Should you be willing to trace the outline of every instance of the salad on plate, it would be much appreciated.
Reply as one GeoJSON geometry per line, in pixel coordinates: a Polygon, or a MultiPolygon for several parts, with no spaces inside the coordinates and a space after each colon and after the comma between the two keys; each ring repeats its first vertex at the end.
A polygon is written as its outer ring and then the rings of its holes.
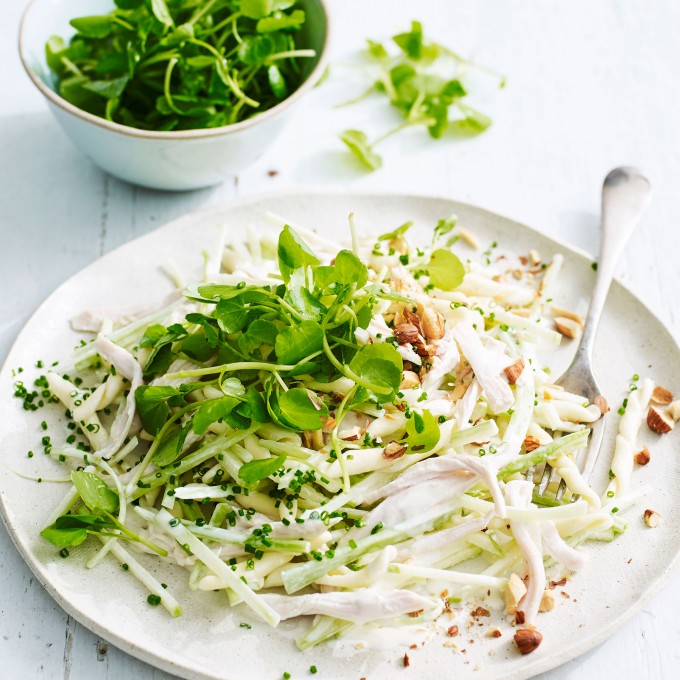
{"type": "MultiPolygon", "coordinates": [[[[280,232],[220,244],[205,256],[204,280],[187,286],[173,270],[178,290],[155,308],[90,309],[70,321],[74,329],[95,335],[76,349],[69,368],[54,366],[37,380],[46,404],[57,401],[65,408],[66,434],[45,434],[42,449],[69,468],[69,489],[41,534],[63,557],[78,558],[77,545],[100,542],[87,568],[111,555],[148,590],[148,602],[178,616],[187,593],[174,593],[145,566],[141,553],[186,569],[189,590],[223,591],[225,607],[242,604],[271,627],[286,619],[307,615],[310,625],[296,642],[304,650],[341,635],[354,636],[427,626],[455,638],[454,609],[470,604],[478,616],[488,616],[488,603],[501,596],[519,653],[531,653],[541,644],[541,615],[555,606],[553,589],[585,564],[587,540],[609,541],[626,528],[619,512],[640,497],[628,487],[638,453],[635,438],[649,406],[661,394],[651,381],[634,376],[624,405],[606,490],[600,495],[580,473],[578,462],[588,444],[589,426],[608,410],[605,399],[593,403],[556,385],[544,350],[579,332],[579,316],[551,304],[563,259],[557,254],[547,263],[534,251],[514,262],[498,252],[496,243],[477,257],[463,258],[461,244],[476,245],[473,236],[451,218],[441,219],[426,242],[410,241],[410,222],[379,236],[361,236],[351,215],[348,247],[286,221],[280,232]],[[535,483],[548,463],[555,475],[544,492],[535,483]]],[[[37,408],[36,393],[17,380],[16,393],[29,411],[37,408]]],[[[654,406],[650,409],[672,422],[672,415],[654,406]]]]}

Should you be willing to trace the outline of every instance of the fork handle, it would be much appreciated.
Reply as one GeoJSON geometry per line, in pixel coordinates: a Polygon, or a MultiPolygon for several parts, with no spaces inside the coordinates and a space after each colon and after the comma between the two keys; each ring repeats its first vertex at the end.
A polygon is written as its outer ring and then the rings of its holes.
{"type": "Polygon", "coordinates": [[[649,180],[637,169],[630,167],[619,167],[611,171],[604,180],[602,192],[601,237],[599,254],[593,291],[582,334],[573,363],[579,363],[590,368],[593,348],[599,322],[613,277],[616,265],[628,239],[651,199],[651,186],[649,180]]]}

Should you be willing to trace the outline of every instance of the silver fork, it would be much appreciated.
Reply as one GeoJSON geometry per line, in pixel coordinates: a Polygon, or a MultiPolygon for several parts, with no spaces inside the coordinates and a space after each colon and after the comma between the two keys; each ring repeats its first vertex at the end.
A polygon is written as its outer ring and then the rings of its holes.
{"type": "MultiPolygon", "coordinates": [[[[601,238],[599,256],[592,295],[581,338],[571,365],[555,383],[568,391],[584,395],[591,403],[602,393],[592,370],[592,352],[599,322],[613,277],[616,264],[630,235],[638,223],[651,198],[651,186],[649,181],[640,171],[630,167],[620,167],[611,171],[604,180],[602,192],[601,225],[601,238]]],[[[606,421],[603,415],[591,425],[590,443],[585,454],[577,457],[577,463],[584,478],[588,480],[592,473],[600,450],[606,421]]],[[[560,501],[565,494],[566,485],[548,463],[535,487],[537,494],[543,497],[549,484],[554,488],[556,484],[555,499],[560,501]]]]}

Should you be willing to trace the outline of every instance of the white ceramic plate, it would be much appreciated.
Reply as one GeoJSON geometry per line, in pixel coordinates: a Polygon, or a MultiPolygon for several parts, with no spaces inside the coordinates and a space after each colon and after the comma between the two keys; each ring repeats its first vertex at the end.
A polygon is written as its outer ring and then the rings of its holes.
{"type": "MultiPolygon", "coordinates": [[[[419,229],[431,229],[439,218],[455,213],[486,247],[496,240],[503,251],[515,255],[535,248],[546,258],[559,251],[566,257],[557,303],[583,313],[593,278],[590,259],[528,228],[475,207],[442,199],[388,195],[301,193],[247,199],[213,211],[186,216],[105,256],[63,284],[36,312],[17,339],[0,377],[0,494],[4,519],[10,534],[35,575],[64,609],[86,626],[132,655],[183,677],[234,680],[245,678],[280,678],[285,670],[295,677],[306,677],[311,664],[318,666],[320,678],[381,680],[394,677],[402,666],[403,650],[352,650],[352,656],[329,645],[304,654],[296,650],[292,640],[301,625],[288,622],[274,630],[255,623],[249,631],[238,624],[250,619],[243,609],[230,610],[222,593],[190,593],[186,588],[186,572],[163,567],[156,572],[182,600],[184,616],[172,620],[162,608],[148,607],[144,589],[111,558],[92,571],[84,569],[85,548],[76,549],[66,561],[56,556],[56,550],[39,537],[39,531],[65,491],[64,484],[37,483],[17,476],[13,471],[45,478],[63,477],[65,472],[40,452],[42,410],[35,415],[23,411],[20,400],[13,398],[13,369],[24,366],[23,379],[36,377],[35,360],[66,359],[79,338],[69,329],[67,319],[86,308],[159,300],[172,287],[158,268],[172,259],[182,271],[199,275],[202,249],[215,241],[216,225],[224,224],[236,236],[248,226],[264,226],[264,215],[268,210],[329,235],[346,234],[346,214],[354,210],[360,229],[381,233],[411,218],[419,229]],[[33,459],[26,456],[28,448],[37,451],[33,459]]],[[[470,645],[469,614],[461,610],[457,619],[462,635],[456,640],[465,654],[455,652],[438,637],[410,653],[409,679],[440,678],[445,671],[458,678],[526,678],[570,660],[602,641],[634,613],[664,584],[680,559],[680,459],[671,449],[678,439],[672,434],[657,440],[643,426],[641,437],[653,446],[653,463],[635,472],[633,485],[650,484],[654,494],[628,513],[630,529],[614,543],[589,546],[590,564],[564,588],[570,598],[559,597],[555,611],[541,615],[542,646],[532,656],[520,657],[511,642],[512,630],[500,616],[476,631],[480,633],[500,621],[503,634],[499,639],[480,637],[470,645]],[[641,520],[646,506],[659,511],[665,520],[661,527],[650,531],[641,520]]],[[[614,407],[598,470],[606,477],[618,406],[634,373],[648,376],[671,388],[680,389],[680,351],[662,324],[627,290],[615,283],[610,295],[597,342],[595,364],[605,395],[614,407]]],[[[557,372],[567,366],[573,346],[566,342],[553,362],[557,372]]]]}

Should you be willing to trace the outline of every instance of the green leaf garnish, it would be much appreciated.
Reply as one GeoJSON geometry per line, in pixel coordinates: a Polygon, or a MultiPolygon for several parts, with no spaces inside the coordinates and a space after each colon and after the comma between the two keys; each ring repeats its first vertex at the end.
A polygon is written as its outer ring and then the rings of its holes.
{"type": "Polygon", "coordinates": [[[297,431],[312,430],[320,430],[328,416],[328,408],[314,393],[303,388],[293,388],[278,395],[278,418],[289,427],[297,431]]]}
{"type": "Polygon", "coordinates": [[[226,417],[240,403],[237,398],[230,396],[226,396],[222,398],[209,401],[198,408],[193,417],[193,432],[202,436],[207,430],[210,425],[226,417]]]}
{"type": "Polygon", "coordinates": [[[365,133],[359,130],[349,129],[341,133],[340,138],[342,142],[346,145],[351,152],[364,166],[370,170],[378,170],[382,165],[382,159],[374,150],[365,133]]]}
{"type": "MultiPolygon", "coordinates": [[[[474,65],[443,45],[425,39],[422,24],[413,20],[410,30],[393,36],[392,41],[400,50],[395,56],[381,43],[367,40],[368,53],[376,66],[377,76],[369,89],[361,95],[346,103],[358,103],[373,91],[386,95],[391,105],[398,109],[403,117],[403,122],[371,141],[365,133],[359,130],[346,130],[340,136],[341,140],[362,165],[370,170],[375,170],[382,166],[382,159],[376,151],[376,146],[392,135],[406,128],[416,126],[425,127],[432,138],[437,139],[451,133],[468,137],[486,130],[491,124],[491,118],[466,103],[469,93],[462,80],[466,70],[474,65]]],[[[480,71],[494,75],[489,69],[477,67],[480,71]]],[[[499,85],[503,87],[505,80],[499,76],[499,85]]]]}
{"type": "Polygon", "coordinates": [[[412,453],[428,451],[435,447],[439,441],[440,437],[440,430],[437,421],[428,410],[424,410],[421,414],[416,411],[412,412],[412,416],[406,422],[406,430],[407,436],[403,441],[408,444],[408,451],[412,453]]]}
{"type": "Polygon", "coordinates": [[[410,229],[413,224],[413,221],[408,221],[395,229],[389,232],[379,235],[377,241],[389,241],[394,239],[404,234],[410,229]]]}
{"type": "Polygon", "coordinates": [[[179,397],[181,397],[181,392],[173,387],[165,386],[148,386],[144,385],[137,388],[135,392],[135,397],[138,413],[143,427],[145,431],[152,435],[156,436],[165,423],[169,415],[170,409],[168,404],[169,400],[179,397]]]}
{"type": "Polygon", "coordinates": [[[247,485],[251,486],[275,473],[278,469],[282,467],[286,459],[285,455],[280,455],[276,458],[258,460],[252,460],[242,465],[238,473],[239,478],[247,485]]]}
{"type": "Polygon", "coordinates": [[[83,502],[91,511],[96,512],[114,513],[118,510],[119,504],[118,494],[110,488],[100,477],[93,473],[82,471],[73,471],[71,474],[71,479],[83,502]]]}
{"type": "Polygon", "coordinates": [[[445,249],[437,249],[431,253],[430,259],[428,265],[428,271],[431,283],[439,289],[447,291],[455,289],[462,283],[465,273],[465,269],[459,258],[450,251],[445,249]]]}
{"type": "Polygon", "coordinates": [[[294,364],[322,349],[323,343],[323,332],[319,324],[313,321],[303,321],[296,325],[286,327],[276,336],[275,347],[276,355],[281,364],[294,364]]]}
{"type": "Polygon", "coordinates": [[[370,344],[364,346],[359,350],[350,363],[349,368],[358,376],[369,383],[385,389],[378,395],[381,401],[390,401],[398,389],[401,382],[403,366],[403,360],[394,347],[388,344],[370,344]]]}
{"type": "Polygon", "coordinates": [[[319,264],[319,260],[304,241],[290,226],[286,225],[279,236],[278,247],[278,259],[281,274],[286,282],[288,281],[293,271],[303,266],[319,264]]]}

